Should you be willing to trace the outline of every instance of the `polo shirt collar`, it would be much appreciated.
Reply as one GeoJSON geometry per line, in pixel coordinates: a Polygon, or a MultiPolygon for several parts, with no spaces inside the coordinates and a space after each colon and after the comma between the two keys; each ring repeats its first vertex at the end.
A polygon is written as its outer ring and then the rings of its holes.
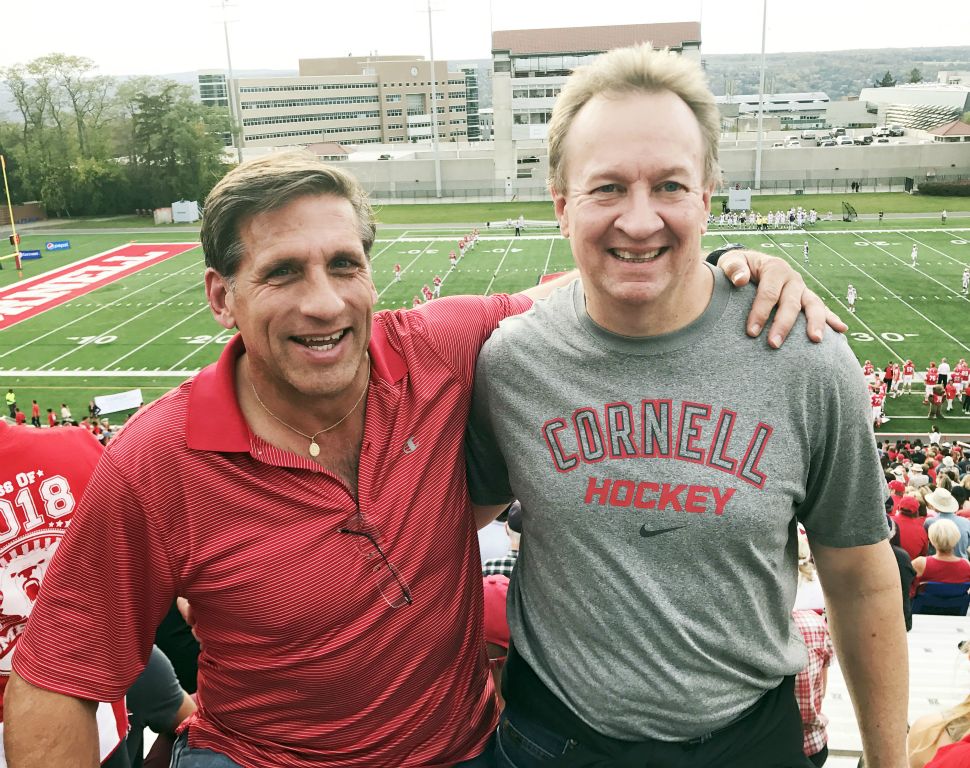
{"type": "MultiPolygon", "coordinates": [[[[189,397],[186,432],[187,445],[191,449],[224,452],[249,452],[251,447],[250,429],[239,407],[235,390],[235,374],[236,362],[246,349],[241,335],[237,333],[224,348],[217,362],[204,368],[192,381],[189,397]]],[[[385,332],[375,313],[369,349],[372,365],[372,377],[393,384],[401,380],[408,371],[406,361],[389,343],[385,332]]]]}

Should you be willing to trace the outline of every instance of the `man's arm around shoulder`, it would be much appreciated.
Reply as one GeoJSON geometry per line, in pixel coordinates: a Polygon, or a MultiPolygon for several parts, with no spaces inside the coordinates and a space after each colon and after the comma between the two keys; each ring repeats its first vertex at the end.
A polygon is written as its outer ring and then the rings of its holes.
{"type": "Polygon", "coordinates": [[[822,585],[837,657],[850,691],[861,733],[867,768],[907,768],[906,741],[909,684],[908,671],[908,652],[900,593],[900,582],[895,558],[887,541],[869,545],[840,548],[811,543],[822,585]]]}
{"type": "Polygon", "coordinates": [[[51,765],[60,768],[96,768],[99,764],[99,744],[96,716],[97,703],[57,693],[32,685],[13,671],[4,692],[3,701],[4,748],[8,768],[46,768],[51,765]]]}

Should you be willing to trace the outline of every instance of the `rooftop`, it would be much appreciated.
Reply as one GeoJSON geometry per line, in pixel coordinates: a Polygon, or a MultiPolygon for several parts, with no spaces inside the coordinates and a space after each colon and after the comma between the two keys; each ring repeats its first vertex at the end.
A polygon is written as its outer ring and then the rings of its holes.
{"type": "Polygon", "coordinates": [[[585,27],[506,30],[494,31],[492,37],[492,51],[508,51],[513,55],[605,52],[612,49],[647,42],[652,43],[655,48],[681,48],[686,41],[700,44],[701,27],[699,22],[674,22],[670,23],[618,25],[585,27]]]}

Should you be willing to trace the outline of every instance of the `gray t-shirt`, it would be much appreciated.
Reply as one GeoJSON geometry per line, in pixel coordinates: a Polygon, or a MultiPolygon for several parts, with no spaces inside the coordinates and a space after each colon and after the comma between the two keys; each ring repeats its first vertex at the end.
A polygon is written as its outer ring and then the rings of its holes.
{"type": "Polygon", "coordinates": [[[800,320],[780,351],[743,333],[754,290],[734,290],[717,269],[714,292],[704,315],[680,331],[651,338],[618,337],[589,319],[579,282],[560,290],[524,314],[504,320],[480,353],[468,438],[469,480],[474,501],[491,504],[517,497],[523,505],[524,532],[507,602],[514,646],[550,690],[594,729],[614,739],[692,739],[724,726],[807,662],[804,646],[790,616],[797,585],[796,517],[815,542],[837,547],[871,544],[886,538],[883,480],[871,426],[869,401],[861,372],[843,337],[829,333],[821,344],[809,343],[800,320]]]}

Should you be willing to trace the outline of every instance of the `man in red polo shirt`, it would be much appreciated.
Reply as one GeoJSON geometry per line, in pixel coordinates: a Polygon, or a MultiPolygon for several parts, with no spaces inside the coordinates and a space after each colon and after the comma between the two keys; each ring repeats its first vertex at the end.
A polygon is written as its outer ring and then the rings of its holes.
{"type": "MultiPolygon", "coordinates": [[[[484,648],[480,560],[464,470],[464,434],[478,349],[502,318],[530,307],[530,296],[448,297],[411,311],[372,312],[377,298],[368,261],[376,227],[364,193],[351,177],[304,154],[279,154],[241,165],[217,184],[207,200],[202,234],[207,298],[219,324],[239,330],[217,362],[138,413],[106,449],[18,649],[8,693],[7,753],[21,766],[93,765],[88,700],[122,695],[149,656],[153,632],[177,594],[192,602],[202,652],[199,661],[200,708],[175,745],[173,765],[273,768],[485,765],[497,716],[484,648]]],[[[768,337],[777,346],[776,332],[798,314],[789,297],[768,337]]],[[[791,269],[757,259],[751,267],[769,268],[786,280],[791,269]]],[[[747,322],[763,326],[769,308],[762,301],[747,322]]],[[[820,337],[824,311],[807,324],[820,337]]]]}

